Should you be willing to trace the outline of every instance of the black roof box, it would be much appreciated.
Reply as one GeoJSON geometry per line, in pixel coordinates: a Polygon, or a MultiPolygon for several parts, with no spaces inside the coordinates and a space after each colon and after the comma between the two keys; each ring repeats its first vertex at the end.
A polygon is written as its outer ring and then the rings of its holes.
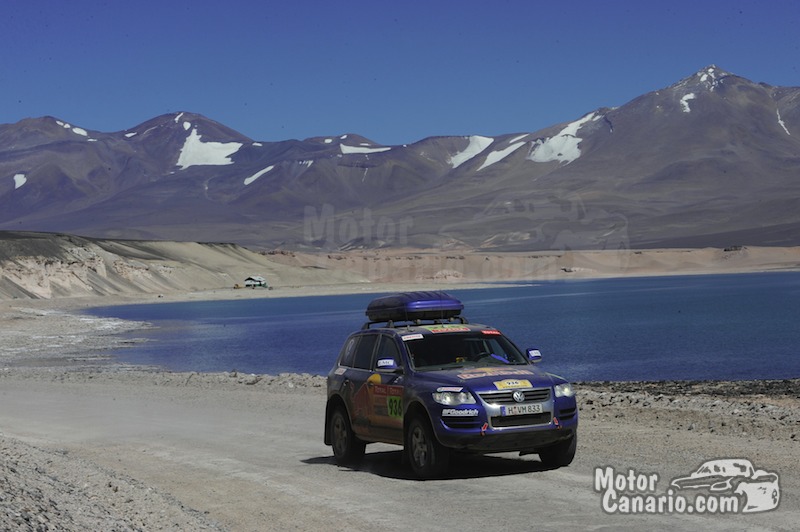
{"type": "Polygon", "coordinates": [[[464,307],[459,300],[442,291],[419,291],[399,293],[374,299],[367,307],[366,314],[369,320],[373,322],[426,320],[435,319],[447,319],[459,316],[464,307]]]}

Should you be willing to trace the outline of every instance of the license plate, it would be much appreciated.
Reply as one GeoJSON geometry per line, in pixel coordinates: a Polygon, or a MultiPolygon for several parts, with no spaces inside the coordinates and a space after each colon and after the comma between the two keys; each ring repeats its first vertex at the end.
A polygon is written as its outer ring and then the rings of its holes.
{"type": "Polygon", "coordinates": [[[508,416],[530,414],[537,414],[543,412],[543,406],[539,402],[534,404],[528,404],[504,406],[501,406],[501,416],[508,416]]]}

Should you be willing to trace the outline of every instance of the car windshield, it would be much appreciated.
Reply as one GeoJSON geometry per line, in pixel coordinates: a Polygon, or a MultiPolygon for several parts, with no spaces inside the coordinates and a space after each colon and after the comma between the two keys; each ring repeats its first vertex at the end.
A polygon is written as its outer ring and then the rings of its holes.
{"type": "Polygon", "coordinates": [[[428,371],[442,368],[472,366],[501,365],[523,365],[529,363],[524,356],[511,342],[501,335],[497,334],[490,335],[480,332],[452,333],[434,335],[426,335],[422,338],[407,341],[406,345],[414,368],[423,371],[428,371]]]}
{"type": "Polygon", "coordinates": [[[708,475],[731,476],[747,476],[749,473],[747,465],[740,463],[728,463],[713,462],[704,464],[696,471],[695,475],[708,475]]]}

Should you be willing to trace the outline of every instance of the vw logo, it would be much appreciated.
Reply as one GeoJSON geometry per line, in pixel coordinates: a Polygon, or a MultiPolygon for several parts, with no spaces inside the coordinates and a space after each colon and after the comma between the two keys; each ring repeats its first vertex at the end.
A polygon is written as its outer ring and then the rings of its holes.
{"type": "Polygon", "coordinates": [[[512,397],[517,403],[521,403],[525,401],[525,396],[524,392],[518,390],[513,392],[512,397]]]}

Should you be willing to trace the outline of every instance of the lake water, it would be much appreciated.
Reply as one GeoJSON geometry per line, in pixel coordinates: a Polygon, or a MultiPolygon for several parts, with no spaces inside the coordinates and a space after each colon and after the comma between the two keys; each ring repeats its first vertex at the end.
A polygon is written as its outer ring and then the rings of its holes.
{"type": "MultiPolygon", "coordinates": [[[[571,281],[533,282],[510,287],[469,290],[447,289],[465,304],[465,314],[471,322],[496,325],[521,348],[536,347],[543,352],[542,368],[574,380],[771,379],[800,377],[800,272],[637,278],[571,281]]],[[[119,360],[132,364],[155,365],[174,371],[270,373],[299,372],[326,375],[347,335],[366,321],[364,311],[370,300],[383,294],[346,295],[133,305],[92,309],[94,315],[152,322],[157,327],[130,335],[151,340],[114,353],[119,360]]]]}

